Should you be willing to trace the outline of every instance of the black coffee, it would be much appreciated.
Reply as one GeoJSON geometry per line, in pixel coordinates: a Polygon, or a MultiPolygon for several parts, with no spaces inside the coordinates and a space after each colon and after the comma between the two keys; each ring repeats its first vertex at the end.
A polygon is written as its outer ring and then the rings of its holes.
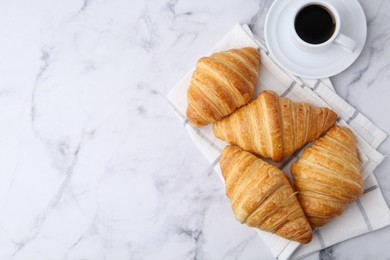
{"type": "Polygon", "coordinates": [[[335,22],[333,17],[326,7],[317,4],[313,4],[305,7],[299,11],[295,19],[295,29],[299,37],[304,41],[311,44],[319,44],[325,42],[330,39],[334,32],[335,28],[335,22]]]}

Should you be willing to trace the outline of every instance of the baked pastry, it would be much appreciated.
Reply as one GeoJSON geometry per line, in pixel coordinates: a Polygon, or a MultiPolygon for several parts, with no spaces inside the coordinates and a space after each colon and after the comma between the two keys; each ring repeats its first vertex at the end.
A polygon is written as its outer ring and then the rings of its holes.
{"type": "Polygon", "coordinates": [[[235,217],[241,223],[245,223],[249,226],[258,228],[262,230],[276,234],[287,239],[296,241],[300,243],[307,243],[311,241],[312,237],[312,231],[309,223],[297,199],[289,180],[281,170],[275,166],[267,163],[250,153],[246,152],[235,146],[227,146],[223,151],[220,161],[220,165],[226,186],[226,193],[231,202],[235,217]]]}
{"type": "Polygon", "coordinates": [[[215,53],[209,57],[204,57],[199,60],[192,76],[191,84],[188,90],[187,97],[188,100],[187,117],[192,125],[199,127],[221,119],[221,118],[230,114],[243,105],[248,103],[253,96],[256,83],[258,78],[259,60],[260,54],[258,50],[248,47],[249,48],[235,49],[215,53]]]}
{"type": "Polygon", "coordinates": [[[329,222],[329,220],[341,214],[346,205],[356,200],[363,192],[362,184],[363,180],[360,171],[360,167],[361,163],[358,156],[356,140],[351,130],[345,127],[334,127],[323,137],[319,139],[310,147],[305,149],[300,159],[291,165],[291,172],[294,178],[295,186],[298,191],[298,198],[313,228],[314,227],[319,227],[329,222]]]}
{"type": "Polygon", "coordinates": [[[213,127],[214,134],[219,138],[227,142],[238,146],[245,150],[279,162],[283,157],[292,155],[298,149],[307,143],[315,140],[324,132],[334,125],[337,118],[337,114],[328,108],[316,107],[306,103],[292,101],[287,98],[280,98],[275,92],[269,91],[263,91],[257,98],[245,106],[239,109],[232,114],[215,123],[213,127]]]}

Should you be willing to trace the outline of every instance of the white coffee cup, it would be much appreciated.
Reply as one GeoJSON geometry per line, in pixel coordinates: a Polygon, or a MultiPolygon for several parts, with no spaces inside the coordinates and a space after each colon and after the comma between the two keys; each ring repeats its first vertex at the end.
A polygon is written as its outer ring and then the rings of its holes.
{"type": "Polygon", "coordinates": [[[341,25],[341,21],[340,16],[336,8],[327,1],[325,0],[319,0],[315,1],[311,0],[298,0],[292,13],[291,30],[294,41],[297,46],[305,51],[314,52],[324,51],[332,45],[337,45],[343,48],[348,51],[353,52],[356,47],[356,42],[352,39],[344,34],[340,33],[341,25]],[[335,26],[334,32],[330,38],[324,42],[316,44],[309,43],[305,41],[297,34],[295,26],[295,20],[300,11],[304,8],[311,5],[318,5],[323,6],[327,10],[334,20],[335,26]]]}

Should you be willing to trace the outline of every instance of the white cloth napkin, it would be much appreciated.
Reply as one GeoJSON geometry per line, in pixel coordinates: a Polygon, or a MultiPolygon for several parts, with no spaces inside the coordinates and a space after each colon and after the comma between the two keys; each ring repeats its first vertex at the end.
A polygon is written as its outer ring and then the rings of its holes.
{"type": "MultiPolygon", "coordinates": [[[[301,245],[295,242],[284,239],[272,234],[258,230],[257,231],[274,256],[279,259],[298,259],[322,249],[348,239],[383,227],[390,224],[390,211],[383,197],[373,172],[376,167],[381,163],[384,157],[375,149],[386,139],[386,134],[358,111],[351,106],[333,91],[330,79],[312,80],[307,80],[290,75],[276,65],[270,56],[264,42],[250,32],[248,25],[236,25],[210,52],[201,56],[208,55],[217,51],[227,50],[232,48],[251,47],[259,48],[261,52],[261,61],[259,73],[259,80],[256,87],[255,96],[264,90],[269,89],[275,91],[281,96],[287,97],[295,101],[303,101],[314,105],[329,107],[339,114],[338,124],[347,125],[352,129],[357,137],[362,162],[362,172],[365,179],[364,186],[365,190],[363,195],[354,203],[348,206],[343,214],[325,226],[314,231],[312,242],[306,245],[301,245]]],[[[194,142],[209,161],[222,179],[219,164],[219,160],[222,150],[227,144],[213,136],[211,125],[199,128],[193,127],[186,118],[185,114],[187,107],[187,90],[189,86],[193,70],[190,70],[185,76],[167,95],[169,103],[180,119],[194,142]]],[[[291,164],[299,157],[299,152],[277,164],[291,179],[289,169],[291,164]]]]}

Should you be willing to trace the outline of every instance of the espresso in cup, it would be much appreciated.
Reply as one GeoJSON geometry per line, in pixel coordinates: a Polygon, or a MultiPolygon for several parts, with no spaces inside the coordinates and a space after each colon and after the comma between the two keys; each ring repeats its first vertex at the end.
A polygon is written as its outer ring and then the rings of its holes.
{"type": "Polygon", "coordinates": [[[311,4],[302,8],[297,14],[295,18],[294,24],[295,30],[298,36],[304,41],[310,44],[320,44],[325,42],[331,38],[335,31],[336,26],[336,22],[334,17],[328,8],[320,4],[311,4]]]}

